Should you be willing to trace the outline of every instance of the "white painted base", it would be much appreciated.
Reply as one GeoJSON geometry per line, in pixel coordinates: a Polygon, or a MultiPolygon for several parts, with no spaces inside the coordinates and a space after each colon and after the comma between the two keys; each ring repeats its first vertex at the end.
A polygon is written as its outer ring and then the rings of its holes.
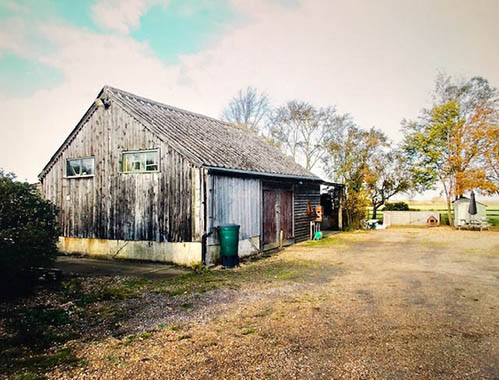
{"type": "Polygon", "coordinates": [[[200,242],[173,243],[169,242],[137,241],[109,240],[105,239],[76,238],[66,237],[59,237],[58,247],[60,251],[69,254],[81,254],[95,257],[106,258],[114,258],[138,260],[144,260],[160,262],[165,262],[188,266],[202,262],[202,246],[200,242]]]}
{"type": "Polygon", "coordinates": [[[387,226],[396,225],[407,225],[426,226],[428,218],[431,216],[435,217],[438,220],[438,224],[440,224],[440,213],[433,211],[383,211],[383,225],[387,226]]]}
{"type": "MultiPolygon", "coordinates": [[[[256,236],[249,239],[241,240],[239,241],[238,252],[239,257],[244,257],[256,254],[260,252],[259,246],[260,244],[260,237],[256,236]]],[[[207,249],[206,258],[206,264],[214,264],[219,260],[220,256],[220,244],[214,245],[209,245],[207,249]]]]}

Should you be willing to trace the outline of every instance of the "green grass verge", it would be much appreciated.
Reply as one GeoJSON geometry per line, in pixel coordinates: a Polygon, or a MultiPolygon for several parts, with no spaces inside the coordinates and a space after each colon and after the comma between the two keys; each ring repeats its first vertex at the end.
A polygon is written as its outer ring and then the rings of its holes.
{"type": "MultiPolygon", "coordinates": [[[[256,284],[260,286],[281,281],[298,281],[303,278],[314,277],[314,270],[319,270],[319,264],[304,260],[289,260],[268,253],[252,259],[239,268],[232,270],[212,270],[201,268],[177,277],[164,279],[126,278],[70,278],[51,290],[50,305],[43,303],[47,300],[41,297],[38,304],[20,302],[0,305],[0,323],[3,330],[0,336],[0,378],[41,378],[54,367],[68,367],[85,364],[85,358],[77,358],[67,348],[57,349],[72,339],[92,339],[100,338],[90,336],[88,330],[95,326],[112,334],[118,330],[121,321],[126,319],[130,310],[123,307],[125,299],[141,296],[148,293],[160,293],[168,297],[175,297],[192,293],[203,293],[219,288],[239,289],[250,284],[256,284]],[[87,286],[95,281],[100,281],[101,286],[87,286]]],[[[122,343],[125,347],[143,341],[152,336],[150,332],[123,337],[122,343]]],[[[193,306],[187,302],[179,306],[186,311],[191,310],[193,306]]],[[[177,326],[169,326],[173,331],[181,328],[177,326]]],[[[189,339],[187,335],[181,339],[189,339]]]]}
{"type": "MultiPolygon", "coordinates": [[[[411,205],[409,202],[409,206],[413,209],[424,211],[436,211],[440,213],[441,217],[441,224],[448,225],[448,221],[447,210],[445,205],[424,204],[417,204],[411,205]]],[[[496,205],[491,207],[487,207],[487,211],[486,216],[487,216],[487,220],[492,227],[499,228],[499,209],[496,205]]],[[[376,219],[383,221],[383,211],[378,210],[377,212],[376,219]]],[[[372,219],[372,206],[367,208],[368,219],[372,219]]]]}

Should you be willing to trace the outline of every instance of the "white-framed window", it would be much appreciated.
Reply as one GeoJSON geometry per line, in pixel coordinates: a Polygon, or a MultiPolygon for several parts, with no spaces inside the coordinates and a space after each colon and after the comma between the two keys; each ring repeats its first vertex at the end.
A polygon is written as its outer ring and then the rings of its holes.
{"type": "Polygon", "coordinates": [[[77,158],[67,159],[66,164],[66,177],[68,178],[89,177],[94,176],[95,168],[95,162],[94,157],[86,157],[84,158],[77,158]]]}
{"type": "Polygon", "coordinates": [[[125,173],[136,173],[159,172],[159,149],[152,149],[150,150],[128,151],[122,153],[122,171],[125,173]]]}

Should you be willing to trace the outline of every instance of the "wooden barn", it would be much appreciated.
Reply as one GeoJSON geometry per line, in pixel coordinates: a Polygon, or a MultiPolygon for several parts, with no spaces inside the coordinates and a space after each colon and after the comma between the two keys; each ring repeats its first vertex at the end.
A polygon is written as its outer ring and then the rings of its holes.
{"type": "Polygon", "coordinates": [[[60,208],[59,221],[61,234],[59,245],[60,251],[112,258],[123,258],[171,262],[184,265],[215,262],[220,254],[216,226],[233,223],[240,225],[239,255],[244,256],[279,246],[281,242],[285,245],[309,239],[310,223],[316,216],[309,211],[320,204],[320,187],[324,182],[259,137],[221,121],[146,99],[121,90],[105,86],[82,118],[39,175],[43,196],[60,208]]]}

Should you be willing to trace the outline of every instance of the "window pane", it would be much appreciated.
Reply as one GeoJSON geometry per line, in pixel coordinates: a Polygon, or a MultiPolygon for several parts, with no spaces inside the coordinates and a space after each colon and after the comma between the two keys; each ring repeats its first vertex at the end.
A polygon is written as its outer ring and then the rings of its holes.
{"type": "Polygon", "coordinates": [[[134,159],[132,169],[134,171],[141,171],[142,169],[142,162],[139,160],[135,160],[135,156],[134,159]]]}
{"type": "Polygon", "coordinates": [[[143,153],[124,153],[124,171],[127,172],[138,172],[143,171],[145,170],[144,155],[143,153]]]}
{"type": "Polygon", "coordinates": [[[79,176],[81,172],[81,161],[82,160],[78,159],[67,160],[67,171],[66,175],[69,177],[70,176],[79,176]]]}
{"type": "Polygon", "coordinates": [[[126,172],[131,172],[132,170],[132,166],[131,155],[125,153],[123,156],[123,171],[126,172]]]}
{"type": "Polygon", "coordinates": [[[81,160],[82,162],[82,170],[81,175],[93,175],[94,173],[94,158],[87,158],[81,160]]]}
{"type": "Polygon", "coordinates": [[[159,162],[158,156],[158,152],[156,151],[154,152],[148,152],[144,155],[146,155],[146,171],[157,171],[158,169],[158,160],[159,162]]]}
{"type": "Polygon", "coordinates": [[[158,166],[159,156],[157,150],[152,152],[135,152],[123,153],[123,168],[124,172],[137,172],[154,171],[158,171],[159,165],[158,166]]]}

